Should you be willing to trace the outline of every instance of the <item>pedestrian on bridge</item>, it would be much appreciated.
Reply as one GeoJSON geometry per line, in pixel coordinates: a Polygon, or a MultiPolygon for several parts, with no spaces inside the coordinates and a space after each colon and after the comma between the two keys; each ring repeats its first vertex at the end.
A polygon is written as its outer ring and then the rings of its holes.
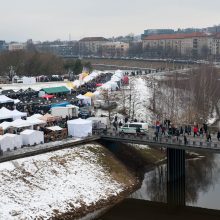
{"type": "Polygon", "coordinates": [[[186,135],[184,133],[184,145],[187,145],[188,143],[188,141],[186,135]]]}
{"type": "Polygon", "coordinates": [[[217,134],[217,138],[219,142],[220,140],[220,129],[217,134]]]}
{"type": "Polygon", "coordinates": [[[206,135],[207,137],[207,142],[211,142],[211,135],[209,131],[206,135]]]}
{"type": "Polygon", "coordinates": [[[196,135],[197,137],[198,135],[198,127],[196,126],[195,125],[193,129],[194,135],[194,139],[196,135]]]}

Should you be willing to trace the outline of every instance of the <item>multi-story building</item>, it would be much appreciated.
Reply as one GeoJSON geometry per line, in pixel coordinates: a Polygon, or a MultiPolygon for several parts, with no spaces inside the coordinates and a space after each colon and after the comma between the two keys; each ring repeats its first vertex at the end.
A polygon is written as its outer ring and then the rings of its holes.
{"type": "Polygon", "coordinates": [[[99,55],[101,52],[102,45],[108,42],[109,42],[109,40],[105,38],[101,37],[86,37],[88,38],[84,38],[79,41],[79,54],[82,55],[99,55]]]}
{"type": "Polygon", "coordinates": [[[47,42],[39,43],[35,44],[35,47],[37,51],[45,53],[51,53],[58,56],[65,57],[70,57],[78,55],[78,42],[76,41],[65,42],[61,41],[57,41],[53,42],[47,42]]]}
{"type": "Polygon", "coordinates": [[[212,42],[211,40],[212,55],[219,57],[220,57],[220,33],[216,34],[213,36],[212,42]]]}
{"type": "Polygon", "coordinates": [[[190,33],[184,34],[186,33],[174,34],[164,34],[147,36],[143,38],[143,50],[149,50],[160,51],[158,50],[172,51],[178,54],[183,55],[189,56],[196,55],[203,55],[203,53],[211,54],[212,50],[212,35],[209,35],[205,33],[197,32],[193,32],[195,33],[190,33]]]}
{"type": "Polygon", "coordinates": [[[8,47],[9,51],[25,50],[24,49],[26,48],[26,44],[24,43],[10,43],[8,47]]]}
{"type": "Polygon", "coordinates": [[[102,45],[101,53],[103,53],[100,55],[107,57],[119,57],[126,56],[128,52],[129,47],[129,43],[119,42],[106,42],[106,43],[102,45]]]}
{"type": "Polygon", "coordinates": [[[0,53],[7,50],[8,48],[8,46],[4,40],[0,40],[0,53]]]}

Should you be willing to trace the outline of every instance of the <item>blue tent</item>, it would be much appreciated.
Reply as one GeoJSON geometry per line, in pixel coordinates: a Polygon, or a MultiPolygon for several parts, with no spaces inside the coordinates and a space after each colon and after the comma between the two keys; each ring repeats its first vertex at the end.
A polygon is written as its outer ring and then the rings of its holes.
{"type": "Polygon", "coordinates": [[[61,102],[63,103],[59,103],[53,104],[52,103],[51,108],[60,107],[66,107],[66,106],[71,104],[68,102],[61,102]]]}

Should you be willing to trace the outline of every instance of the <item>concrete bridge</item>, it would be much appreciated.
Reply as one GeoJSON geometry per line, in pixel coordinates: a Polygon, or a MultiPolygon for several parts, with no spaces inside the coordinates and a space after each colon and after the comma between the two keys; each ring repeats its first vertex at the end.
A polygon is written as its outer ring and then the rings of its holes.
{"type": "Polygon", "coordinates": [[[188,138],[187,143],[184,143],[183,137],[168,137],[164,136],[157,139],[154,135],[150,134],[144,136],[130,135],[121,134],[111,132],[107,133],[103,133],[99,134],[102,141],[106,142],[106,144],[110,143],[114,143],[116,144],[121,142],[126,143],[148,145],[152,147],[161,148],[167,148],[167,203],[172,206],[185,206],[185,162],[186,158],[185,155],[185,151],[204,151],[212,153],[220,153],[220,142],[215,141],[213,142],[207,142],[197,137],[193,138],[194,137],[188,138]]]}
{"type": "Polygon", "coordinates": [[[156,139],[154,135],[150,133],[143,136],[119,134],[114,132],[109,132],[105,133],[101,132],[96,132],[91,136],[84,139],[75,140],[71,138],[61,141],[54,142],[31,147],[24,148],[9,152],[5,152],[0,158],[0,162],[8,161],[25,157],[27,157],[71,147],[75,145],[84,144],[94,141],[100,141],[107,146],[111,144],[116,146],[121,143],[129,143],[147,145],[158,148],[167,148],[167,199],[168,197],[167,203],[173,206],[185,206],[185,151],[203,151],[213,153],[220,153],[220,141],[218,142],[216,138],[214,142],[207,142],[197,137],[196,138],[190,137],[187,144],[184,143],[183,137],[175,138],[177,137],[169,137],[163,136],[156,139]]]}

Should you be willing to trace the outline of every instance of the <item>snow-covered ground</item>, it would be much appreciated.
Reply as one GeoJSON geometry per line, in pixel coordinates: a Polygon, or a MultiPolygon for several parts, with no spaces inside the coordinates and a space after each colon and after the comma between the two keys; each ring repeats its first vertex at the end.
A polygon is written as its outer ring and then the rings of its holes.
{"type": "Polygon", "coordinates": [[[104,200],[123,191],[123,185],[112,178],[108,171],[101,166],[97,154],[94,152],[100,150],[101,146],[93,144],[86,145],[57,151],[40,155],[7,162],[0,164],[0,219],[5,220],[11,220],[48,219],[59,213],[65,213],[69,211],[76,210],[82,206],[90,206],[101,200],[104,200]]]}
{"type": "Polygon", "coordinates": [[[149,109],[150,103],[150,98],[152,97],[152,93],[151,89],[147,86],[146,81],[144,78],[145,77],[136,77],[133,79],[133,85],[135,97],[136,99],[135,104],[135,108],[134,115],[137,120],[140,121],[142,120],[147,122],[151,122],[152,117],[152,113],[149,109]]]}

